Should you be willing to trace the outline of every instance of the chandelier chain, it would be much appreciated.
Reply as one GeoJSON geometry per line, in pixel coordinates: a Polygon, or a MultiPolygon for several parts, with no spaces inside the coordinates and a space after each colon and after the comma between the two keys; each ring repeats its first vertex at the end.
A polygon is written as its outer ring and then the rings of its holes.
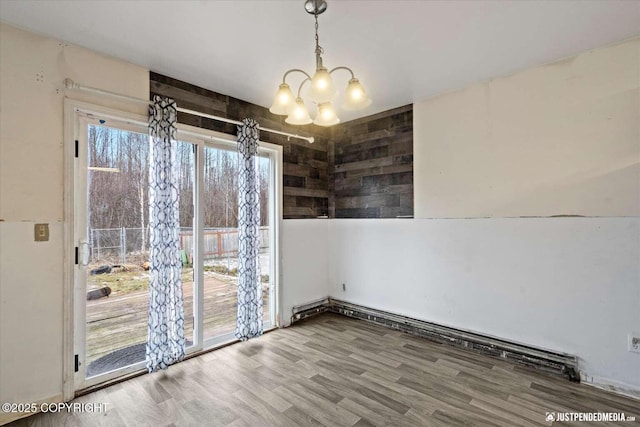
{"type": "Polygon", "coordinates": [[[319,37],[318,32],[319,26],[318,21],[318,17],[317,8],[315,14],[314,12],[315,22],[315,37],[316,49],[316,53],[323,53],[323,49],[322,48],[319,44],[319,37]]]}
{"type": "Polygon", "coordinates": [[[344,110],[358,110],[366,107],[371,104],[371,100],[367,96],[362,85],[355,77],[353,72],[349,67],[339,66],[330,70],[323,66],[323,57],[324,49],[320,46],[319,37],[319,21],[318,16],[326,11],[327,7],[326,0],[305,0],[305,9],[308,14],[314,15],[315,27],[315,50],[316,68],[313,76],[301,69],[291,69],[285,72],[273,103],[269,111],[274,114],[288,116],[285,120],[286,124],[303,125],[314,123],[320,126],[331,126],[340,122],[333,104],[338,93],[334,86],[331,76],[336,70],[344,70],[350,73],[351,77],[346,88],[343,105],[344,110]],[[312,120],[301,96],[301,90],[306,82],[310,85],[308,95],[316,106],[317,110],[316,117],[312,120]],[[306,78],[300,83],[296,97],[286,82],[287,75],[295,72],[303,74],[306,78]]]}

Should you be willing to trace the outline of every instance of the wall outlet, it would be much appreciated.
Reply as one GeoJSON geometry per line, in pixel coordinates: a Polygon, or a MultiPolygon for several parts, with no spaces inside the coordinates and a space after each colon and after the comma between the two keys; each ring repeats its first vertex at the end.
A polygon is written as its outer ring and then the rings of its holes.
{"type": "Polygon", "coordinates": [[[35,224],[34,227],[34,241],[38,242],[41,241],[48,241],[49,239],[49,225],[40,223],[41,224],[35,224]]]}
{"type": "Polygon", "coordinates": [[[628,351],[640,354],[640,333],[631,333],[629,334],[628,335],[628,351]]]}

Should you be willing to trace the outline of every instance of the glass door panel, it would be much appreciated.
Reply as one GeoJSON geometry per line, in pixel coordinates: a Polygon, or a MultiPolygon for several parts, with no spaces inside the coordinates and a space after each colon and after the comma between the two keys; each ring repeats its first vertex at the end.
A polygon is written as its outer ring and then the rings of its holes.
{"type": "MultiPolygon", "coordinates": [[[[130,130],[131,126],[115,121],[83,119],[83,145],[80,152],[84,157],[78,166],[78,187],[86,194],[77,198],[76,228],[79,241],[86,242],[82,249],[87,251],[87,263],[84,274],[79,274],[77,298],[85,304],[79,311],[83,325],[75,330],[80,337],[79,362],[82,367],[80,383],[84,386],[99,382],[101,378],[116,376],[118,372],[136,365],[144,366],[148,325],[149,247],[149,214],[148,191],[149,163],[149,137],[146,133],[130,130]]],[[[180,234],[185,323],[185,336],[188,346],[193,344],[194,316],[193,304],[194,296],[193,250],[192,243],[194,217],[194,186],[195,156],[193,144],[177,141],[177,183],[180,194],[180,234]]]]}
{"type": "Polygon", "coordinates": [[[89,378],[144,361],[147,332],[148,289],[148,275],[145,271],[145,263],[148,259],[148,188],[149,140],[146,134],[100,124],[87,124],[86,209],[86,228],[89,253],[86,286],[86,320],[85,377],[89,378]]]}
{"type": "MultiPolygon", "coordinates": [[[[102,119],[78,111],[78,156],[75,167],[74,190],[74,237],[78,261],[74,273],[75,326],[74,345],[77,358],[76,389],[83,389],[144,368],[148,321],[149,251],[149,138],[146,126],[117,119],[102,119]]],[[[186,342],[189,351],[194,352],[233,338],[236,326],[238,254],[238,191],[239,155],[229,140],[205,139],[194,133],[186,133],[176,144],[176,181],[179,193],[180,241],[186,342]]],[[[277,150],[262,148],[256,164],[260,189],[260,261],[265,329],[275,324],[276,235],[278,209],[276,160],[277,150]]]]}
{"type": "Polygon", "coordinates": [[[260,221],[260,265],[263,299],[263,318],[264,326],[267,327],[273,324],[273,312],[274,286],[272,286],[273,273],[271,268],[272,256],[271,238],[273,229],[271,224],[272,218],[272,208],[271,204],[273,187],[271,187],[272,167],[271,158],[267,155],[260,155],[258,158],[258,166],[260,189],[260,206],[261,210],[260,221]]]}
{"type": "MultiPolygon", "coordinates": [[[[210,146],[204,146],[204,176],[203,193],[204,215],[204,243],[203,247],[204,269],[204,340],[234,333],[236,325],[237,301],[238,246],[238,192],[239,154],[234,150],[210,146]]],[[[269,284],[271,267],[270,260],[270,190],[271,164],[268,156],[259,156],[257,164],[260,187],[261,215],[261,226],[260,230],[261,248],[260,260],[263,292],[263,302],[265,321],[270,321],[270,288],[269,284]]]]}
{"type": "Polygon", "coordinates": [[[194,313],[195,274],[194,263],[195,257],[194,244],[196,236],[194,227],[195,211],[195,145],[188,142],[175,141],[177,150],[176,155],[177,182],[179,194],[180,241],[182,268],[182,276],[185,338],[187,348],[194,344],[194,329],[196,320],[194,313]]]}
{"type": "Polygon", "coordinates": [[[202,252],[204,263],[204,284],[203,335],[205,340],[234,332],[236,323],[237,298],[238,202],[238,186],[239,156],[236,151],[209,146],[204,146],[203,187],[202,199],[203,207],[204,242],[202,252]]]}

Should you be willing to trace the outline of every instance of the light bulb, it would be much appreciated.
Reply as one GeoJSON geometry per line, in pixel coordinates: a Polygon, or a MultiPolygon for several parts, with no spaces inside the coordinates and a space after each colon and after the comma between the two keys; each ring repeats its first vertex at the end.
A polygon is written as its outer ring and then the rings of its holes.
{"type": "Polygon", "coordinates": [[[303,125],[312,123],[309,113],[302,99],[298,97],[289,112],[288,116],[285,120],[286,123],[296,125],[303,125]]]}
{"type": "Polygon", "coordinates": [[[280,92],[278,96],[279,103],[284,104],[285,104],[291,101],[291,97],[288,93],[284,92],[280,92]]]}
{"type": "Polygon", "coordinates": [[[318,105],[318,112],[314,121],[314,124],[321,126],[331,126],[336,124],[340,122],[340,120],[337,116],[335,109],[331,102],[327,102],[318,105]]]}
{"type": "Polygon", "coordinates": [[[321,76],[317,79],[316,83],[316,87],[321,90],[325,90],[328,84],[327,80],[325,76],[321,76]]]}
{"type": "Polygon", "coordinates": [[[294,117],[296,119],[301,119],[305,117],[305,113],[304,108],[299,105],[296,105],[294,108],[292,113],[291,113],[294,117]]]}
{"type": "Polygon", "coordinates": [[[337,92],[334,86],[332,78],[326,68],[320,66],[312,78],[310,87],[308,91],[308,96],[318,104],[329,102],[336,98],[337,92]]]}
{"type": "Polygon", "coordinates": [[[272,105],[269,110],[271,113],[279,115],[284,115],[288,114],[288,110],[292,107],[294,101],[294,97],[288,84],[282,83],[279,87],[275,97],[272,105]]]}
{"type": "Polygon", "coordinates": [[[356,78],[352,78],[349,82],[346,91],[344,101],[342,106],[344,110],[356,110],[364,108],[370,105],[371,101],[366,94],[364,88],[360,82],[356,78]]]}

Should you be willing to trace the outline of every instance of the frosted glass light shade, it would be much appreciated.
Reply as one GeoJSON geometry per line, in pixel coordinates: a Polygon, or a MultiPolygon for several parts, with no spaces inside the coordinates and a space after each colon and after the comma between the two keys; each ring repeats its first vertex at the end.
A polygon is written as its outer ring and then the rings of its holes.
{"type": "Polygon", "coordinates": [[[361,83],[356,78],[352,78],[349,82],[346,90],[344,99],[342,107],[345,110],[358,110],[366,107],[370,105],[372,101],[368,97],[361,83]]]}
{"type": "Polygon", "coordinates": [[[326,68],[322,67],[316,70],[316,72],[312,78],[310,87],[308,91],[308,96],[318,104],[329,102],[336,98],[337,92],[334,86],[332,78],[326,68]]]}
{"type": "Polygon", "coordinates": [[[282,83],[279,87],[275,97],[272,105],[269,110],[271,113],[279,115],[286,115],[289,113],[289,109],[293,107],[294,103],[294,97],[290,88],[288,84],[282,83]]]}
{"type": "Polygon", "coordinates": [[[334,125],[340,122],[340,120],[337,116],[335,109],[331,102],[326,102],[318,105],[318,111],[315,119],[314,124],[325,127],[334,125]]]}
{"type": "Polygon", "coordinates": [[[303,100],[299,97],[295,99],[295,103],[289,112],[288,116],[285,120],[286,123],[294,125],[304,125],[312,123],[308,110],[305,105],[303,100]]]}

